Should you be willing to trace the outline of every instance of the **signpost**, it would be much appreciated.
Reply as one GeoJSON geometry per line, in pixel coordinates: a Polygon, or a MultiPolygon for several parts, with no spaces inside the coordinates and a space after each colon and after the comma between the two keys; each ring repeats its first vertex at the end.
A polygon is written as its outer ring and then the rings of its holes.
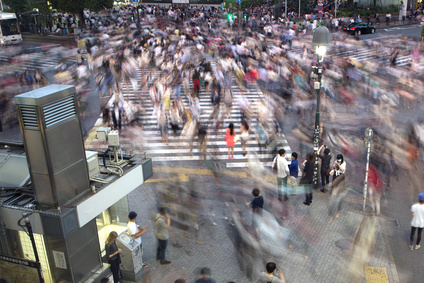
{"type": "Polygon", "coordinates": [[[368,178],[369,164],[371,147],[373,134],[373,130],[372,129],[368,127],[365,131],[365,136],[364,143],[367,148],[367,159],[365,177],[363,194],[364,200],[363,207],[363,211],[365,211],[366,201],[367,197],[367,193],[368,187],[367,188],[368,182],[368,178]]]}

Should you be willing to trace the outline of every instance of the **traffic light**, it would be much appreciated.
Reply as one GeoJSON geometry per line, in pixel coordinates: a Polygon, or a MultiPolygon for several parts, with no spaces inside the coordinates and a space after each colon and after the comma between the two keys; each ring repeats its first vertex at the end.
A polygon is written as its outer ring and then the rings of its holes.
{"type": "Polygon", "coordinates": [[[132,22],[133,20],[134,22],[134,14],[131,14],[130,18],[132,22]]]}
{"type": "Polygon", "coordinates": [[[248,18],[247,17],[247,14],[245,12],[243,15],[244,19],[248,18]]]}
{"type": "Polygon", "coordinates": [[[228,14],[228,20],[231,21],[233,20],[233,14],[228,14]]]}

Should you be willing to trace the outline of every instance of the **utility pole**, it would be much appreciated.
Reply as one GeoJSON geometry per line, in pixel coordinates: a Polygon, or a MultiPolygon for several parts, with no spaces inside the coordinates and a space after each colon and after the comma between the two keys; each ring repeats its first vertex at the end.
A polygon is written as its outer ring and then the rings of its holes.
{"type": "Polygon", "coordinates": [[[367,189],[368,175],[369,167],[370,153],[372,141],[373,134],[373,130],[372,129],[368,127],[365,131],[365,134],[364,143],[367,148],[367,159],[365,177],[363,194],[364,200],[363,207],[363,211],[365,211],[366,201],[367,196],[367,192],[368,188],[367,189]]]}

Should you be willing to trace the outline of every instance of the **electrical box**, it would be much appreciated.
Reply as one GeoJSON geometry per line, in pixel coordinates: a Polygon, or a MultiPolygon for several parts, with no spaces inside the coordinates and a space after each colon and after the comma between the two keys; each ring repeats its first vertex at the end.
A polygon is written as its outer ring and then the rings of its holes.
{"type": "Polygon", "coordinates": [[[99,139],[101,141],[107,141],[108,137],[109,132],[110,134],[111,128],[102,128],[98,130],[97,131],[97,139],[99,139]]]}
{"type": "Polygon", "coordinates": [[[123,250],[121,254],[121,263],[120,268],[123,273],[130,273],[137,274],[142,268],[142,250],[140,245],[128,234],[127,230],[126,230],[120,234],[116,242],[117,243],[117,247],[123,250]]]}
{"type": "Polygon", "coordinates": [[[99,174],[100,174],[99,162],[98,161],[98,156],[97,152],[91,151],[85,151],[87,163],[89,174],[89,178],[91,178],[99,174]]]}
{"type": "Polygon", "coordinates": [[[114,130],[116,131],[111,131],[108,135],[108,145],[111,146],[118,146],[120,145],[119,140],[119,135],[118,131],[114,130]]]}

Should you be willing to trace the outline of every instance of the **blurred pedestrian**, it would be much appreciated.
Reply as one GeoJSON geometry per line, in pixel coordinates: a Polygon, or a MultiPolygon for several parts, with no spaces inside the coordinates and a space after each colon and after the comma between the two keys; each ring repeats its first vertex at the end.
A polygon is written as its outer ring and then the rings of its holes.
{"type": "Polygon", "coordinates": [[[243,119],[241,123],[240,132],[240,138],[242,149],[242,153],[244,157],[246,154],[246,146],[249,139],[249,126],[246,120],[243,119]]]}
{"type": "Polygon", "coordinates": [[[26,70],[25,73],[25,77],[26,83],[30,91],[31,89],[32,91],[33,87],[34,81],[32,77],[29,72],[29,70],[26,70]]]}
{"type": "Polygon", "coordinates": [[[37,69],[36,68],[34,76],[35,88],[41,88],[39,87],[43,86],[47,85],[47,80],[43,74],[37,69]]]}
{"type": "Polygon", "coordinates": [[[259,277],[259,279],[256,283],[270,283],[268,282],[277,283],[285,283],[285,279],[283,274],[281,270],[277,268],[275,262],[268,262],[266,265],[266,272],[262,272],[259,277]]]}
{"type": "Polygon", "coordinates": [[[107,238],[105,243],[106,257],[107,260],[110,265],[110,269],[112,272],[114,283],[119,283],[120,281],[120,268],[121,260],[120,253],[122,253],[122,249],[118,249],[117,245],[116,244],[116,240],[118,236],[117,232],[113,231],[112,231],[107,238]]]}
{"type": "Polygon", "coordinates": [[[235,136],[234,124],[232,123],[230,123],[228,128],[226,130],[226,134],[225,138],[226,142],[226,145],[228,149],[228,159],[233,159],[234,157],[235,136]]]}
{"type": "Polygon", "coordinates": [[[211,270],[209,268],[205,267],[201,269],[200,274],[200,278],[195,281],[195,283],[216,283],[216,281],[210,277],[211,275],[211,270]]]}
{"type": "Polygon", "coordinates": [[[411,210],[413,218],[412,217],[411,226],[410,242],[409,247],[412,251],[414,248],[413,244],[414,244],[415,231],[417,231],[417,238],[415,246],[415,250],[420,248],[420,243],[421,239],[422,231],[424,227],[424,193],[420,192],[418,196],[419,202],[413,205],[412,204],[411,210]]]}
{"type": "Polygon", "coordinates": [[[278,201],[282,201],[284,195],[284,201],[288,201],[287,186],[287,178],[290,172],[289,169],[287,160],[285,158],[286,153],[285,149],[279,149],[278,154],[274,159],[272,164],[272,168],[276,171],[277,179],[277,191],[278,201]]]}
{"type": "Polygon", "coordinates": [[[169,238],[169,233],[168,229],[170,225],[170,217],[165,207],[160,207],[159,210],[159,214],[157,214],[155,219],[156,233],[156,237],[158,240],[158,244],[156,258],[158,260],[160,260],[160,264],[164,265],[169,263],[170,265],[171,261],[165,259],[166,251],[167,246],[169,238]]]}
{"type": "Polygon", "coordinates": [[[381,214],[380,213],[380,207],[381,197],[383,193],[384,184],[374,164],[370,164],[369,166],[368,175],[368,182],[369,186],[368,190],[369,198],[371,203],[372,209],[372,213],[374,213],[377,215],[381,214]]]}

